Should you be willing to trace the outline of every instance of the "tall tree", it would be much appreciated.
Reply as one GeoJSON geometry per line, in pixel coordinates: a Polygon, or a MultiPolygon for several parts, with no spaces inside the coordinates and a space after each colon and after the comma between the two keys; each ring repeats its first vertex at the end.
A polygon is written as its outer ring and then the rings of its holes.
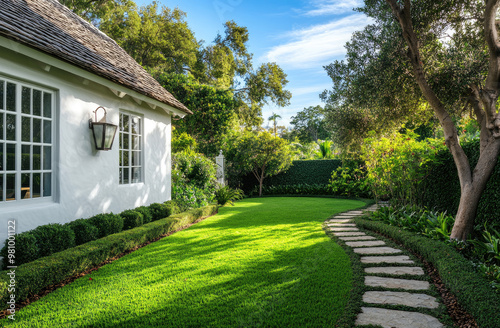
{"type": "Polygon", "coordinates": [[[426,111],[432,111],[439,121],[445,135],[445,142],[455,161],[461,185],[461,197],[451,238],[465,240],[472,229],[479,201],[496,164],[500,151],[500,117],[497,106],[500,89],[500,46],[495,18],[498,13],[499,0],[474,1],[456,0],[437,1],[417,0],[366,0],[362,12],[375,19],[375,23],[356,34],[348,45],[349,49],[347,63],[336,62],[327,68],[334,82],[334,88],[329,95],[331,101],[339,106],[349,106],[367,109],[373,117],[381,122],[405,118],[426,111]],[[454,119],[465,110],[471,110],[481,128],[480,139],[480,158],[473,169],[470,162],[460,144],[454,119]],[[349,90],[344,97],[340,95],[340,90],[349,90]]]}
{"type": "Polygon", "coordinates": [[[277,119],[281,119],[281,116],[273,112],[271,116],[267,119],[270,121],[273,121],[273,129],[275,137],[277,136],[277,119]]]}
{"type": "Polygon", "coordinates": [[[324,117],[324,109],[320,105],[316,106],[310,106],[300,111],[294,116],[292,116],[290,123],[293,125],[294,135],[295,133],[301,142],[316,142],[320,139],[325,139],[328,137],[328,133],[326,129],[324,117]]]}

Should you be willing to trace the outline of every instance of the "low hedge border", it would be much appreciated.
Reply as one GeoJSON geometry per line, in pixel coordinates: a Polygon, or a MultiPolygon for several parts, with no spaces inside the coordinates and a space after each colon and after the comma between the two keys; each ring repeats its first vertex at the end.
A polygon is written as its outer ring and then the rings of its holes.
{"type": "Polygon", "coordinates": [[[46,287],[60,282],[94,267],[105,261],[131,249],[188,225],[203,217],[209,216],[217,213],[218,206],[212,205],[205,207],[191,210],[164,218],[133,229],[127,230],[56,253],[19,266],[15,270],[15,292],[8,291],[11,278],[7,273],[11,270],[0,271],[0,310],[4,310],[10,306],[6,302],[10,300],[11,294],[15,295],[16,302],[24,300],[30,296],[36,294],[46,287]]]}
{"type": "Polygon", "coordinates": [[[380,222],[357,218],[355,221],[358,227],[378,232],[391,238],[405,247],[413,251],[421,256],[427,261],[432,264],[439,274],[443,282],[450,292],[455,295],[459,302],[474,318],[479,326],[483,328],[493,328],[500,327],[500,295],[496,294],[489,286],[489,282],[484,277],[478,273],[470,262],[464,258],[451,247],[442,242],[430,239],[380,222]]]}

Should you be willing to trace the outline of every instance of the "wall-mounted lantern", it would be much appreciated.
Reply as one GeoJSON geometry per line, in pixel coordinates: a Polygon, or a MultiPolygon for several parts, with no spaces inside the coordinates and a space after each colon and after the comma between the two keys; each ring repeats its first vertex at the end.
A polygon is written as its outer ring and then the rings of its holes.
{"type": "Polygon", "coordinates": [[[94,139],[95,145],[96,150],[111,150],[117,128],[117,125],[112,124],[106,122],[106,111],[104,107],[100,106],[93,112],[95,115],[95,120],[93,123],[91,118],[89,121],[89,127],[92,131],[94,139]],[[100,108],[104,110],[104,116],[98,123],[97,118],[97,112],[100,108]]]}

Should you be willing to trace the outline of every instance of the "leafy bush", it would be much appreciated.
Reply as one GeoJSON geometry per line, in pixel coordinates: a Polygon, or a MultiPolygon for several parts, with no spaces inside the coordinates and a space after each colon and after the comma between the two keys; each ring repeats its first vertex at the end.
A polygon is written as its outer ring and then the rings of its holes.
{"type": "MultiPolygon", "coordinates": [[[[30,263],[23,264],[16,269],[16,291],[15,295],[16,301],[21,301],[30,295],[36,294],[46,287],[83,272],[107,260],[135,247],[157,238],[169,232],[175,231],[188,224],[193,222],[202,217],[208,216],[216,213],[217,206],[210,206],[204,208],[192,210],[188,212],[180,213],[165,219],[153,222],[146,225],[112,235],[51,255],[50,258],[36,260],[30,263]]],[[[0,310],[5,309],[10,296],[6,274],[0,274],[0,310]]]]}
{"type": "Polygon", "coordinates": [[[78,219],[67,224],[73,231],[75,235],[75,245],[80,245],[99,238],[99,230],[96,226],[92,225],[88,219],[78,219]]]}
{"type": "Polygon", "coordinates": [[[230,188],[229,186],[218,186],[220,187],[216,189],[215,194],[215,198],[218,204],[223,206],[227,204],[229,205],[233,205],[233,201],[241,199],[245,196],[244,195],[243,190],[230,188]]]}
{"type": "Polygon", "coordinates": [[[124,224],[123,225],[123,230],[126,230],[134,228],[143,225],[143,218],[144,218],[141,212],[133,210],[128,210],[124,211],[119,214],[123,219],[124,224]]]}
{"type": "Polygon", "coordinates": [[[425,190],[421,188],[422,183],[429,173],[424,164],[431,162],[436,162],[438,159],[437,154],[439,149],[444,147],[442,140],[432,139],[426,139],[422,141],[418,141],[418,135],[411,132],[404,133],[406,134],[396,133],[388,137],[382,138],[373,136],[366,139],[362,149],[362,158],[365,162],[368,174],[368,182],[377,198],[386,197],[390,198],[393,203],[397,203],[401,205],[414,204],[420,203],[425,190]]]}
{"type": "Polygon", "coordinates": [[[369,185],[367,182],[366,171],[357,163],[352,161],[350,162],[345,162],[343,166],[339,167],[331,173],[330,187],[333,194],[336,195],[350,197],[361,197],[368,198],[371,194],[369,185]]]}
{"type": "Polygon", "coordinates": [[[167,207],[169,215],[168,216],[174,215],[180,213],[181,211],[179,206],[177,202],[173,200],[171,200],[164,202],[164,204],[167,207]]]}
{"type": "MultiPolygon", "coordinates": [[[[35,237],[31,231],[27,231],[15,235],[15,251],[14,256],[15,266],[30,262],[38,258],[39,249],[35,237]]],[[[0,251],[0,254],[3,258],[3,269],[5,270],[9,264],[7,260],[9,253],[9,239],[7,239],[4,246],[0,251]]]]}
{"type": "Polygon", "coordinates": [[[54,224],[50,224],[39,226],[32,230],[32,235],[36,238],[36,242],[38,247],[38,257],[42,257],[47,256],[52,254],[66,249],[75,246],[75,234],[69,226],[56,223],[52,223],[54,224]]]}
{"type": "Polygon", "coordinates": [[[139,212],[143,215],[143,224],[146,224],[152,221],[153,216],[152,215],[149,206],[142,206],[134,209],[134,211],[139,212]]]}
{"type": "Polygon", "coordinates": [[[172,197],[183,211],[193,208],[197,208],[201,207],[206,206],[213,200],[214,195],[212,194],[208,195],[206,190],[200,188],[195,186],[189,185],[172,185],[172,197]]]}
{"type": "Polygon", "coordinates": [[[123,219],[118,215],[112,213],[107,214],[99,214],[92,217],[88,219],[90,223],[98,228],[99,232],[99,239],[112,234],[117,233],[123,230],[123,223],[124,225],[123,219]]]}
{"type": "Polygon", "coordinates": [[[150,212],[152,216],[152,221],[154,221],[165,218],[169,216],[169,211],[167,207],[162,203],[153,203],[149,205],[150,212]]]}
{"type": "MultiPolygon", "coordinates": [[[[314,185],[306,184],[299,184],[295,185],[277,185],[263,186],[263,194],[266,195],[330,195],[331,191],[328,185],[324,184],[312,184],[314,185]]],[[[256,187],[250,193],[251,196],[258,195],[258,186],[254,186],[256,187]]]]}

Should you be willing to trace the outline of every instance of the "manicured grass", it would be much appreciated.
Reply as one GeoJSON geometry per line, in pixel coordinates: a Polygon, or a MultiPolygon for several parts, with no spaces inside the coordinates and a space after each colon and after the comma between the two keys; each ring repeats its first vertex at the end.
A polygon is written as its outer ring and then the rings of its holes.
{"type": "Polygon", "coordinates": [[[342,249],[325,234],[321,227],[324,220],[333,214],[366,205],[360,201],[325,198],[257,198],[237,202],[234,207],[221,208],[219,214],[203,221],[185,230],[151,244],[101,268],[97,271],[74,282],[54,292],[16,313],[15,323],[6,318],[0,322],[8,327],[255,327],[334,327],[347,302],[352,284],[352,273],[349,259],[342,249]]]}

